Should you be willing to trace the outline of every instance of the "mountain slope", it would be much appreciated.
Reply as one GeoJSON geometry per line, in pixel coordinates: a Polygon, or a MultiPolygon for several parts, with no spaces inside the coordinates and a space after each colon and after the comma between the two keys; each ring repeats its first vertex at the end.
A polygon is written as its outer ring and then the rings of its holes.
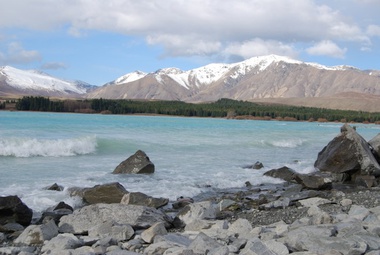
{"type": "Polygon", "coordinates": [[[251,100],[269,98],[303,98],[336,97],[343,93],[380,95],[380,78],[379,71],[362,71],[353,67],[343,66],[329,67],[314,63],[307,63],[276,55],[256,57],[238,63],[228,64],[212,64],[187,71],[174,68],[161,69],[153,73],[134,72],[123,76],[88,94],[88,98],[131,99],[148,99],[179,100],[193,102],[215,101],[221,98],[229,98],[239,100],[251,100]]]}
{"type": "Polygon", "coordinates": [[[0,95],[33,95],[44,96],[67,97],[81,97],[90,91],[96,87],[80,81],[71,82],[56,78],[42,72],[36,71],[35,70],[25,71],[8,66],[0,67],[0,95]]]}

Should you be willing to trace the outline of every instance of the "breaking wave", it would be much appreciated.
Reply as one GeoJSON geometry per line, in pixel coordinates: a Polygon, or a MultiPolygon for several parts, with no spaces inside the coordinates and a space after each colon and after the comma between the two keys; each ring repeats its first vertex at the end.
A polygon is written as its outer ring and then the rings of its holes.
{"type": "Polygon", "coordinates": [[[290,148],[295,148],[303,145],[304,141],[301,140],[301,139],[298,139],[294,140],[280,140],[268,142],[273,146],[275,147],[290,148]]]}
{"type": "Polygon", "coordinates": [[[12,137],[10,138],[0,138],[0,156],[27,157],[34,157],[38,156],[43,157],[59,157],[81,155],[93,153],[96,151],[97,144],[97,140],[95,136],[85,136],[85,137],[65,139],[55,139],[51,140],[47,139],[25,138],[12,137]]]}

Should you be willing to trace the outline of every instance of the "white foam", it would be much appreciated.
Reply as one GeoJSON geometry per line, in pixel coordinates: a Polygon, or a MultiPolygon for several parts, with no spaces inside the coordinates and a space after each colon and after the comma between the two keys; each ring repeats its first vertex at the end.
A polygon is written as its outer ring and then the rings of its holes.
{"type": "Polygon", "coordinates": [[[289,148],[295,148],[300,146],[304,143],[303,142],[301,139],[297,139],[295,140],[282,140],[272,141],[271,144],[276,147],[289,148]]]}
{"type": "Polygon", "coordinates": [[[0,138],[0,156],[28,157],[42,156],[43,157],[54,157],[71,156],[89,154],[95,152],[97,145],[96,136],[87,136],[85,137],[66,139],[55,139],[51,140],[47,139],[27,138],[16,137],[6,138],[0,138]]]}

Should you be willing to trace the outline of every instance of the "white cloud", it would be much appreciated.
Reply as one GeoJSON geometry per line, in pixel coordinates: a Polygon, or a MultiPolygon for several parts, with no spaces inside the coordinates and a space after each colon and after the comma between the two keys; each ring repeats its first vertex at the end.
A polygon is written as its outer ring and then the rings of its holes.
{"type": "Polygon", "coordinates": [[[38,51],[32,50],[25,50],[19,42],[13,42],[8,44],[8,47],[7,52],[0,52],[0,63],[4,65],[17,64],[23,64],[41,60],[41,56],[38,51]]]}
{"type": "Polygon", "coordinates": [[[373,26],[367,34],[353,17],[347,17],[335,8],[327,6],[332,3],[338,6],[334,1],[300,0],[237,0],[231,1],[209,0],[98,0],[12,0],[8,0],[7,8],[0,8],[0,27],[12,28],[17,27],[33,29],[50,30],[61,28],[67,28],[67,33],[73,36],[85,36],[87,30],[97,30],[115,32],[130,36],[138,36],[146,39],[147,43],[163,46],[166,55],[177,56],[202,55],[215,55],[219,52],[250,56],[254,54],[263,52],[284,54],[289,55],[294,54],[293,43],[309,43],[317,41],[325,41],[355,42],[361,45],[369,45],[373,26]]]}
{"type": "Polygon", "coordinates": [[[281,42],[272,40],[263,40],[259,38],[255,38],[255,39],[241,43],[236,42],[228,45],[223,52],[226,56],[230,55],[239,56],[245,59],[255,56],[265,55],[272,54],[283,55],[291,57],[296,57],[297,53],[293,46],[289,44],[285,44],[281,42]]]}
{"type": "Polygon", "coordinates": [[[367,34],[371,36],[379,36],[380,38],[380,26],[378,25],[369,25],[367,29],[367,34]]]}
{"type": "Polygon", "coordinates": [[[48,69],[52,70],[65,69],[67,68],[67,65],[65,63],[61,62],[48,62],[50,63],[45,63],[40,67],[43,69],[48,69]]]}
{"type": "Polygon", "coordinates": [[[177,56],[183,55],[187,56],[198,55],[211,55],[216,53],[221,50],[221,43],[217,41],[206,40],[206,41],[196,36],[187,35],[183,36],[173,35],[169,35],[163,34],[165,35],[153,35],[147,36],[146,40],[150,44],[158,44],[163,45],[165,49],[167,49],[164,55],[177,56]]]}
{"type": "Polygon", "coordinates": [[[332,41],[324,40],[307,49],[306,50],[307,53],[311,55],[321,55],[328,56],[336,58],[344,58],[347,48],[341,48],[333,42],[332,41]]]}

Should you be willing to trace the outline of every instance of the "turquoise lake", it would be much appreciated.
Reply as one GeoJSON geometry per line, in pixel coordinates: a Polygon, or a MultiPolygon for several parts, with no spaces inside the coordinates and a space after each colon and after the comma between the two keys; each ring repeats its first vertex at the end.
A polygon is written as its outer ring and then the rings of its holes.
{"type": "MultiPolygon", "coordinates": [[[[157,197],[166,197],[173,201],[180,196],[193,196],[213,189],[243,187],[246,181],[256,184],[282,182],[262,175],[270,169],[286,166],[303,173],[315,171],[313,165],[319,151],[340,132],[341,123],[293,122],[239,120],[153,116],[79,114],[0,111],[0,196],[17,195],[36,212],[40,212],[60,201],[64,201],[74,206],[81,202],[77,198],[70,198],[65,189],[72,187],[91,187],[98,184],[113,182],[119,182],[129,191],[133,192],[137,191],[157,197]],[[155,173],[151,175],[115,175],[111,172],[121,162],[138,150],[143,150],[155,165],[155,173]],[[65,187],[63,192],[48,191],[44,188],[56,183],[65,187]],[[262,162],[265,168],[258,170],[247,169],[243,166],[251,165],[258,161],[262,162]]],[[[368,140],[380,133],[380,126],[372,124],[354,124],[357,128],[358,133],[368,140]]]]}

